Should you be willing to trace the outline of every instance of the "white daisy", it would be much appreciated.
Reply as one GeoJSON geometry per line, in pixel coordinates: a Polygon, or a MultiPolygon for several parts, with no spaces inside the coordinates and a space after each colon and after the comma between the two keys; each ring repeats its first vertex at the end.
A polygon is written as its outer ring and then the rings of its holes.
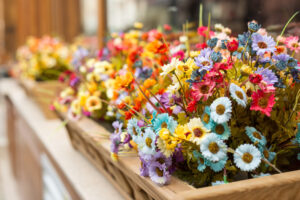
{"type": "Polygon", "coordinates": [[[242,88],[241,88],[235,84],[231,82],[229,90],[232,98],[240,105],[244,107],[246,107],[247,101],[247,97],[245,93],[242,88]]]}
{"type": "Polygon", "coordinates": [[[214,121],[218,123],[222,123],[226,122],[231,118],[232,106],[231,102],[228,97],[221,97],[217,99],[210,105],[211,115],[211,117],[214,121]]]}
{"type": "Polygon", "coordinates": [[[147,129],[146,127],[145,133],[143,135],[142,139],[140,140],[139,149],[143,154],[152,155],[156,153],[155,148],[156,147],[155,145],[156,135],[152,129],[148,127],[147,129]]]}
{"type": "Polygon", "coordinates": [[[199,145],[204,138],[205,136],[209,131],[209,130],[205,128],[200,118],[192,118],[187,125],[188,129],[191,131],[191,135],[190,140],[191,141],[199,145]]]}
{"type": "Polygon", "coordinates": [[[244,145],[240,145],[236,150],[234,154],[234,161],[238,168],[239,168],[244,171],[252,171],[256,169],[259,165],[261,162],[261,154],[260,152],[254,145],[250,144],[242,144],[244,145]]]}
{"type": "Polygon", "coordinates": [[[165,76],[177,68],[182,62],[177,58],[172,58],[171,62],[170,63],[163,66],[162,69],[164,71],[160,73],[161,76],[165,76]]]}
{"type": "Polygon", "coordinates": [[[225,143],[220,139],[219,138],[216,134],[212,133],[210,134],[209,134],[202,140],[200,148],[201,151],[203,156],[209,160],[215,162],[216,162],[225,158],[226,157],[227,147],[225,143]]]}

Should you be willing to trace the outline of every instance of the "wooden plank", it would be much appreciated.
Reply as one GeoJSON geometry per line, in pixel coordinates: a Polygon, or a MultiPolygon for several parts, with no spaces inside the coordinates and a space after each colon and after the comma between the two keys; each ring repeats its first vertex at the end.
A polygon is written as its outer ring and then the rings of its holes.
{"type": "Polygon", "coordinates": [[[107,32],[107,13],[106,0],[98,0],[98,34],[99,49],[103,48],[105,45],[105,40],[104,40],[106,36],[107,32]]]}
{"type": "Polygon", "coordinates": [[[221,196],[222,200],[238,200],[243,199],[247,200],[253,199],[257,200],[276,199],[284,199],[289,200],[300,199],[300,170],[296,170],[298,171],[287,172],[270,176],[263,177],[240,181],[235,182],[228,184],[198,189],[193,191],[185,192],[179,195],[181,199],[194,200],[219,200],[221,196]]]}

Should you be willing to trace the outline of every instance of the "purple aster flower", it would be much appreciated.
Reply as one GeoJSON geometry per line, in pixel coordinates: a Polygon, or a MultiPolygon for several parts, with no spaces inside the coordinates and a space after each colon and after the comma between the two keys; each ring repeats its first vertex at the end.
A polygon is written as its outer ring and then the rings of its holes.
{"type": "Polygon", "coordinates": [[[148,161],[144,159],[142,158],[144,157],[140,157],[141,163],[140,171],[140,175],[144,177],[148,177],[149,175],[149,171],[148,167],[149,165],[149,161],[148,161]]]}
{"type": "Polygon", "coordinates": [[[162,152],[158,151],[152,158],[152,162],[158,162],[160,164],[165,164],[165,165],[168,169],[172,164],[172,158],[170,157],[167,158],[162,152]]]}
{"type": "Polygon", "coordinates": [[[173,114],[177,115],[178,114],[184,110],[179,106],[175,106],[175,108],[173,110],[173,114]]]}
{"type": "Polygon", "coordinates": [[[144,68],[136,68],[135,77],[139,78],[143,80],[144,80],[150,77],[151,76],[153,71],[152,68],[146,67],[142,67],[144,68]]]}
{"type": "Polygon", "coordinates": [[[165,164],[161,164],[157,162],[153,162],[149,167],[149,175],[152,181],[159,185],[164,185],[168,183],[171,177],[171,176],[165,164]]]}
{"type": "Polygon", "coordinates": [[[120,136],[122,132],[122,129],[123,123],[118,122],[120,121],[116,121],[112,123],[113,128],[115,129],[113,135],[112,133],[110,137],[111,145],[111,152],[116,153],[118,153],[119,147],[121,143],[121,138],[120,136]]]}
{"type": "Polygon", "coordinates": [[[169,94],[167,93],[163,93],[160,97],[160,101],[166,108],[170,107],[170,101],[169,94]]]}
{"type": "Polygon", "coordinates": [[[276,50],[275,46],[276,44],[274,40],[271,36],[264,35],[264,36],[257,33],[254,33],[252,36],[252,46],[253,50],[257,52],[257,55],[264,55],[264,53],[268,52],[272,52],[272,53],[276,50]]]}
{"type": "Polygon", "coordinates": [[[208,71],[213,67],[213,62],[210,58],[210,56],[212,52],[213,51],[209,48],[206,48],[201,51],[200,55],[198,55],[195,59],[195,64],[200,68],[199,71],[205,70],[208,71]]]}
{"type": "Polygon", "coordinates": [[[264,81],[269,84],[274,84],[279,81],[278,80],[278,79],[274,72],[272,70],[263,68],[264,67],[259,67],[255,72],[256,74],[260,74],[263,78],[264,81]]]}
{"type": "Polygon", "coordinates": [[[71,62],[75,69],[76,70],[78,70],[81,65],[82,65],[85,58],[89,55],[89,51],[87,49],[80,47],[79,46],[78,50],[75,51],[73,55],[73,58],[71,62]]]}

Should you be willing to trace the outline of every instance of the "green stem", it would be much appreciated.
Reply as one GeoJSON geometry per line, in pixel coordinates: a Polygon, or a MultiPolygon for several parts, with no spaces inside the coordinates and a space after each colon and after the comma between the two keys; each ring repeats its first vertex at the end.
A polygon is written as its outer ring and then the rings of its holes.
{"type": "MultiPolygon", "coordinates": [[[[295,12],[292,16],[287,22],[284,27],[280,35],[280,37],[282,37],[288,25],[299,12],[298,10],[297,12],[295,12]]],[[[277,41],[276,46],[278,45],[279,41],[277,41]]]]}
{"type": "Polygon", "coordinates": [[[201,2],[199,10],[199,27],[202,27],[203,25],[203,6],[201,2]]]}

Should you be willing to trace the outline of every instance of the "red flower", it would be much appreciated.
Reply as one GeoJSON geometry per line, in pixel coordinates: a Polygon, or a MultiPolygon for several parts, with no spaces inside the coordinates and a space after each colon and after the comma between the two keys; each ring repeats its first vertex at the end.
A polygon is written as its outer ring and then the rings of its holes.
{"type": "Polygon", "coordinates": [[[227,70],[232,68],[233,64],[230,60],[230,59],[226,62],[228,63],[215,63],[214,68],[216,70],[227,70]]]}
{"type": "Polygon", "coordinates": [[[250,82],[254,84],[258,84],[262,81],[263,77],[259,74],[251,74],[249,77],[250,82]]]}
{"type": "Polygon", "coordinates": [[[130,111],[126,111],[128,112],[125,112],[125,120],[128,120],[132,118],[132,113],[130,111]]]}
{"type": "Polygon", "coordinates": [[[192,112],[196,111],[196,109],[197,101],[194,100],[190,102],[189,103],[187,107],[187,111],[192,112]]]}
{"type": "Polygon", "coordinates": [[[200,43],[196,44],[196,48],[201,50],[207,47],[207,45],[204,41],[204,43],[200,43]]]}
{"type": "Polygon", "coordinates": [[[237,40],[233,40],[227,43],[227,49],[231,52],[233,52],[237,50],[238,48],[238,41],[237,40]]]}
{"type": "Polygon", "coordinates": [[[184,59],[184,51],[180,50],[178,51],[172,55],[172,57],[176,57],[177,58],[181,61],[184,59]]]}
{"type": "Polygon", "coordinates": [[[163,27],[166,31],[171,31],[172,29],[172,27],[170,25],[166,24],[164,24],[163,27]]]}
{"type": "Polygon", "coordinates": [[[121,102],[117,107],[119,108],[117,109],[124,110],[122,109],[126,108],[126,104],[123,102],[121,102]]]}
{"type": "Polygon", "coordinates": [[[262,113],[268,116],[270,116],[270,114],[275,103],[275,94],[273,93],[266,93],[262,90],[258,90],[257,92],[253,92],[252,95],[252,100],[253,100],[251,105],[250,110],[260,111],[262,113]]]}

